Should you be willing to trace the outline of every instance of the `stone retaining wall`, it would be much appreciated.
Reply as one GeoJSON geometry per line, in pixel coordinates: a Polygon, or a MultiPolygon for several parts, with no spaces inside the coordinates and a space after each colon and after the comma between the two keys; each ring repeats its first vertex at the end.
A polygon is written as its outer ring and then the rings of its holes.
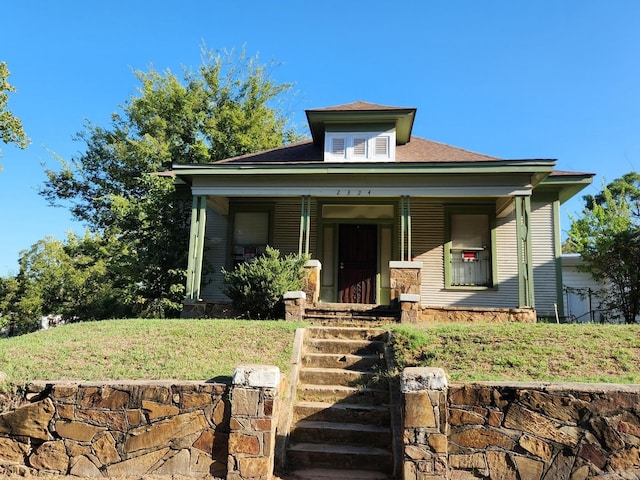
{"type": "Polygon", "coordinates": [[[496,384],[451,386],[448,393],[449,413],[449,465],[453,474],[450,479],[470,478],[465,472],[475,472],[492,478],[517,479],[584,479],[608,473],[632,473],[640,476],[640,386],[628,386],[569,384],[544,385],[540,384],[496,384]]]}
{"type": "Polygon", "coordinates": [[[404,480],[436,479],[467,480],[478,478],[516,480],[533,480],[640,479],[640,386],[575,384],[503,383],[484,383],[448,386],[442,369],[419,368],[403,378],[404,446],[404,480]],[[448,441],[441,442],[444,434],[448,441]]]}
{"type": "Polygon", "coordinates": [[[275,432],[279,371],[276,367],[244,366],[234,377],[232,385],[198,382],[127,382],[101,383],[39,382],[28,385],[23,404],[0,415],[0,474],[38,475],[44,472],[89,477],[112,477],[154,475],[185,475],[196,477],[267,480],[273,473],[273,448],[275,432]]]}

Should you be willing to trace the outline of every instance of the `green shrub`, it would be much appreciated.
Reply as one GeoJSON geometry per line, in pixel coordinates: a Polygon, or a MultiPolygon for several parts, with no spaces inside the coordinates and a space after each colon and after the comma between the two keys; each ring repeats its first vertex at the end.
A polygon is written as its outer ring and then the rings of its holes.
{"type": "Polygon", "coordinates": [[[225,283],[222,287],[222,291],[232,300],[234,308],[241,312],[246,312],[250,319],[265,319],[282,318],[282,313],[278,308],[281,304],[281,300],[284,292],[300,290],[304,286],[305,280],[304,264],[309,260],[307,255],[300,256],[292,254],[282,257],[277,249],[267,246],[265,254],[256,258],[254,262],[241,264],[231,271],[222,269],[225,283]]]}

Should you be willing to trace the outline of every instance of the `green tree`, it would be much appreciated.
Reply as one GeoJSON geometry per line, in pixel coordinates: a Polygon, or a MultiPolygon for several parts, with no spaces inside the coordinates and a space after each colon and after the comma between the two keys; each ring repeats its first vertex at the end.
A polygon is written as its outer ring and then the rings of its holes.
{"type": "Polygon", "coordinates": [[[89,320],[96,320],[123,316],[130,312],[122,309],[120,299],[127,296],[126,286],[118,285],[117,275],[108,267],[114,255],[120,254],[121,246],[113,242],[109,242],[98,235],[85,234],[82,238],[70,233],[64,242],[50,237],[40,240],[26,250],[22,251],[19,261],[19,273],[13,278],[4,278],[0,284],[0,312],[4,318],[16,321],[22,333],[38,329],[40,317],[44,315],[61,315],[66,321],[89,320]]]}
{"type": "Polygon", "coordinates": [[[141,87],[112,118],[111,126],[104,128],[89,123],[76,139],[86,144],[85,152],[70,161],[61,161],[60,171],[47,170],[48,179],[40,193],[53,205],[67,205],[75,217],[85,222],[90,230],[101,233],[105,238],[117,238],[124,250],[112,262],[120,280],[128,285],[130,294],[126,298],[137,314],[159,316],[179,314],[183,297],[188,247],[191,195],[188,189],[176,187],[171,176],[157,174],[171,169],[172,163],[203,163],[278,146],[299,138],[281,109],[284,95],[292,89],[292,84],[275,82],[268,74],[273,64],[261,65],[256,57],[247,57],[243,51],[238,55],[205,51],[202,64],[196,72],[185,70],[181,78],[169,71],[160,72],[152,68],[147,72],[135,72],[141,87]]]}
{"type": "Polygon", "coordinates": [[[6,62],[0,62],[0,139],[6,144],[14,144],[23,149],[27,147],[30,141],[27,137],[23,129],[22,123],[20,119],[14,115],[8,107],[9,93],[16,92],[16,88],[9,83],[8,78],[10,75],[6,62]]]}
{"type": "Polygon", "coordinates": [[[598,195],[585,198],[586,205],[580,218],[573,219],[568,236],[568,246],[582,255],[584,262],[582,270],[590,273],[592,277],[603,284],[603,290],[599,293],[605,307],[612,311],[620,311],[626,323],[635,323],[640,311],[640,232],[637,211],[637,191],[630,187],[629,180],[637,181],[638,175],[632,172],[604,187],[598,195]],[[610,190],[608,186],[615,186],[614,191],[610,190]]]}

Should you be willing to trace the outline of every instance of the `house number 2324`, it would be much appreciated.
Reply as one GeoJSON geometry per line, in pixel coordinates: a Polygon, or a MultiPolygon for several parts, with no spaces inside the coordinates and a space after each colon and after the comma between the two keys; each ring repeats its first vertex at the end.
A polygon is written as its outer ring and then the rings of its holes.
{"type": "Polygon", "coordinates": [[[351,189],[342,190],[338,189],[336,195],[351,196],[371,195],[371,190],[367,190],[357,189],[359,190],[351,189]]]}

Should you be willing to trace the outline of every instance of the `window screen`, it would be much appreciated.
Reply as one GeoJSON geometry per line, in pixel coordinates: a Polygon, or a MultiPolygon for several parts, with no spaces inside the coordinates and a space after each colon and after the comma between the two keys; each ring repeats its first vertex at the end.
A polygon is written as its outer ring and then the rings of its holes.
{"type": "Polygon", "coordinates": [[[234,245],[243,245],[247,246],[251,245],[256,246],[268,244],[269,222],[269,212],[236,212],[234,220],[234,245]]]}

